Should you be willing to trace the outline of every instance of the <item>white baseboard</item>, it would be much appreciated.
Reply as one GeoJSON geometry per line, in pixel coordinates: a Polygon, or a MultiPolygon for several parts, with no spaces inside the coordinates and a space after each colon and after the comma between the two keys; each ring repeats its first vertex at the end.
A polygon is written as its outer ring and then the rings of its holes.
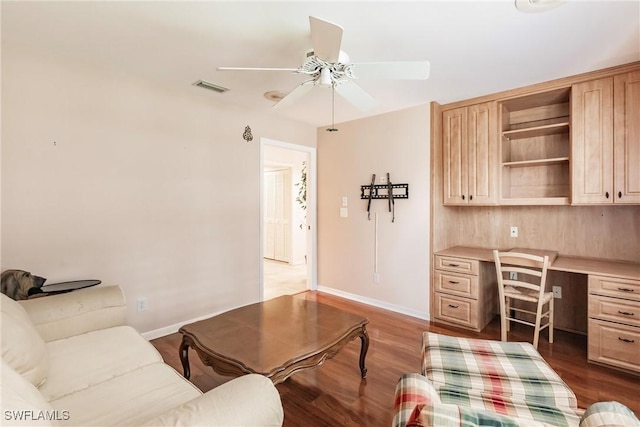
{"type": "Polygon", "coordinates": [[[178,332],[178,331],[182,326],[212,317],[222,313],[222,311],[214,313],[199,316],[199,317],[183,321],[178,323],[153,330],[141,333],[144,338],[149,341],[158,338],[178,332]]]}
{"type": "MultiPolygon", "coordinates": [[[[349,293],[339,290],[319,285],[317,290],[323,292],[341,297],[358,302],[406,315],[424,320],[430,320],[428,314],[409,309],[399,306],[349,293]]],[[[158,338],[177,332],[182,326],[212,317],[222,313],[223,311],[208,314],[153,330],[141,333],[142,336],[149,341],[158,338]]]]}
{"type": "Polygon", "coordinates": [[[318,285],[318,291],[327,293],[358,302],[406,315],[420,319],[430,321],[429,314],[404,307],[373,299],[354,294],[331,288],[318,285]]]}

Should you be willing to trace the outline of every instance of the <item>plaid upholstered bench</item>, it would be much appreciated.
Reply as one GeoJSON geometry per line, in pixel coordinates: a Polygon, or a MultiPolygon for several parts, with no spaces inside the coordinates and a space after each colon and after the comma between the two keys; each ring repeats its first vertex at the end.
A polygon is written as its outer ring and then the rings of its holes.
{"type": "Polygon", "coordinates": [[[544,360],[531,344],[460,338],[425,332],[423,336],[423,359],[422,374],[405,374],[396,386],[394,427],[436,426],[590,426],[605,425],[640,426],[640,422],[629,409],[616,402],[603,402],[594,405],[585,412],[578,409],[575,394],[570,389],[544,360]]]}

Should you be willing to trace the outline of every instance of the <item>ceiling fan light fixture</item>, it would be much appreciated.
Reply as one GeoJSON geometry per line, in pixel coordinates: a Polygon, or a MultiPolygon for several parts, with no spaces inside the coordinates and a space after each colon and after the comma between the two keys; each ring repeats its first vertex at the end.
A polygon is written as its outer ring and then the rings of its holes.
{"type": "Polygon", "coordinates": [[[326,67],[321,69],[320,76],[318,81],[319,85],[326,87],[328,87],[332,86],[332,82],[331,73],[328,67],[326,67]]]}

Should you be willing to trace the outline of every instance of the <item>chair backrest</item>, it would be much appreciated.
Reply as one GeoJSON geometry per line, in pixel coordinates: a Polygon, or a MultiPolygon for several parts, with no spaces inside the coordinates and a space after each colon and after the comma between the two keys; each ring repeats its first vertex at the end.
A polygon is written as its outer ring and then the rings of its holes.
{"type": "Polygon", "coordinates": [[[546,287],[546,279],[549,262],[548,256],[539,256],[531,254],[514,252],[501,252],[494,250],[493,252],[501,298],[503,297],[502,293],[505,286],[510,286],[530,289],[538,292],[541,299],[546,287]],[[511,279],[509,274],[513,272],[518,273],[518,279],[511,279]]]}

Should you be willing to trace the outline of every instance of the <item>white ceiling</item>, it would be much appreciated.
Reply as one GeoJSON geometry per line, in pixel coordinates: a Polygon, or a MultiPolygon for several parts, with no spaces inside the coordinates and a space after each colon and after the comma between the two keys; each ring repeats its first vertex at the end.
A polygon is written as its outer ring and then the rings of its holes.
{"type": "Polygon", "coordinates": [[[295,105],[273,111],[263,93],[274,90],[288,92],[305,80],[304,76],[287,72],[236,72],[215,70],[220,66],[273,67],[298,67],[311,46],[308,17],[312,15],[341,25],[344,29],[342,49],[349,54],[352,62],[427,60],[431,61],[431,77],[424,81],[359,81],[360,85],[380,102],[378,107],[364,114],[336,96],[335,123],[427,103],[433,100],[445,103],[634,61],[640,60],[640,1],[570,1],[543,13],[522,13],[516,9],[513,0],[485,1],[338,2],[334,1],[243,2],[239,1],[118,2],[100,1],[70,2],[13,2],[2,0],[2,43],[32,45],[64,58],[83,61],[190,91],[205,91],[190,85],[201,79],[229,88],[226,94],[207,92],[203,95],[253,109],[262,110],[318,126],[331,124],[331,90],[318,87],[295,105]]]}

